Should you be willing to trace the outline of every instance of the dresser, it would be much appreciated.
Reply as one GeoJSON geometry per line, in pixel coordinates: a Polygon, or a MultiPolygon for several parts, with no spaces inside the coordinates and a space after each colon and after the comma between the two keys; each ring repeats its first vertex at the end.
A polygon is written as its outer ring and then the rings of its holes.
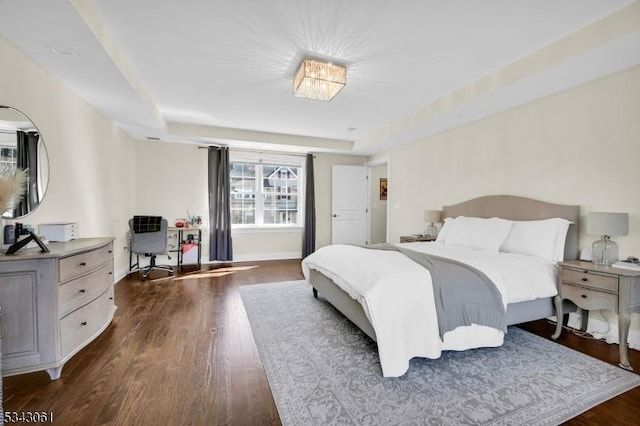
{"type": "MultiPolygon", "coordinates": [[[[560,312],[562,308],[562,300],[567,299],[582,309],[582,330],[586,331],[588,322],[588,310],[609,310],[618,314],[618,322],[620,366],[628,370],[632,370],[629,360],[627,342],[632,312],[640,312],[640,271],[619,268],[576,260],[576,261],[559,262],[558,281],[558,294],[555,298],[556,311],[560,312]]],[[[562,321],[558,320],[555,333],[552,338],[557,339],[562,331],[562,321]]]]}
{"type": "Polygon", "coordinates": [[[114,301],[113,249],[113,238],[83,238],[65,242],[50,242],[50,253],[42,253],[37,249],[22,250],[12,256],[0,255],[0,305],[2,312],[1,325],[3,349],[2,356],[3,375],[8,376],[30,372],[46,370],[52,380],[59,378],[65,362],[101,334],[111,324],[116,308],[114,301]]]}

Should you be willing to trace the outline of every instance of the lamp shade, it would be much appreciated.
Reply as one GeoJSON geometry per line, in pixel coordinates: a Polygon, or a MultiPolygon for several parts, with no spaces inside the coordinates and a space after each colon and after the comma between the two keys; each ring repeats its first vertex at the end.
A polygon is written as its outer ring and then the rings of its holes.
{"type": "Polygon", "coordinates": [[[428,223],[436,223],[441,221],[442,210],[425,210],[425,222],[428,223]]]}
{"type": "Polygon", "coordinates": [[[593,212],[587,214],[587,234],[614,236],[624,236],[628,235],[628,213],[593,212]]]}

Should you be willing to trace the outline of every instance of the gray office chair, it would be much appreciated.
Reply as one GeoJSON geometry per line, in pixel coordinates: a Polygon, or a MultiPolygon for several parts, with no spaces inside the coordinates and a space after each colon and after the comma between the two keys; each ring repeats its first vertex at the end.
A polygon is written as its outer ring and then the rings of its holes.
{"type": "Polygon", "coordinates": [[[143,271],[142,280],[145,280],[153,270],[161,270],[169,272],[169,276],[173,275],[173,268],[169,265],[156,265],[156,256],[161,255],[168,254],[167,245],[167,235],[168,223],[166,219],[158,216],[135,216],[129,220],[130,236],[130,272],[143,271]],[[151,258],[148,266],[140,266],[140,255],[151,258]],[[132,255],[136,254],[136,263],[132,264],[132,255]]]}

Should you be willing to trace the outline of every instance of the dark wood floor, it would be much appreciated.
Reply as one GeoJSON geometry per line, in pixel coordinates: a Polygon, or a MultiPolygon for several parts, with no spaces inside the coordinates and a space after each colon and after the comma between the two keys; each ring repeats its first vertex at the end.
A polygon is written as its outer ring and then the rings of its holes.
{"type": "MultiPolygon", "coordinates": [[[[96,340],[66,363],[59,381],[50,381],[46,373],[40,372],[4,378],[4,411],[42,411],[53,412],[55,424],[66,425],[278,425],[280,421],[252,336],[238,290],[240,285],[301,279],[300,261],[293,260],[234,264],[227,266],[217,266],[206,274],[182,274],[175,280],[142,282],[132,278],[121,281],[116,287],[116,303],[119,307],[112,325],[96,340]]],[[[637,425],[640,418],[640,388],[636,388],[585,413],[568,423],[575,425],[637,425]]],[[[583,338],[564,332],[560,339],[560,343],[616,365],[618,357],[617,346],[583,338]]],[[[522,327],[546,338],[553,332],[553,326],[545,320],[527,324],[522,327]]],[[[640,369],[640,352],[631,350],[631,363],[640,369]]]]}

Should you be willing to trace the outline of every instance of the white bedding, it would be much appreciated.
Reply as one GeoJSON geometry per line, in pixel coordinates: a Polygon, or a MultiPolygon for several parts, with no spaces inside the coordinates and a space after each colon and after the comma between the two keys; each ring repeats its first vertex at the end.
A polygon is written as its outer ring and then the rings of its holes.
{"type": "MultiPolygon", "coordinates": [[[[503,344],[504,332],[492,328],[475,325],[460,327],[444,335],[444,341],[440,340],[432,290],[430,273],[424,268],[398,252],[369,249],[348,245],[331,245],[320,249],[303,260],[303,271],[308,281],[310,268],[320,272],[329,278],[361,304],[376,333],[379,355],[384,377],[399,377],[408,370],[410,359],[414,357],[439,358],[443,350],[464,350],[480,347],[495,347],[503,344]]],[[[467,247],[432,242],[401,244],[406,248],[462,261],[480,270],[492,280],[500,292],[504,305],[554,296],[557,292],[555,283],[556,267],[552,261],[525,255],[474,250],[467,247]]]]}

